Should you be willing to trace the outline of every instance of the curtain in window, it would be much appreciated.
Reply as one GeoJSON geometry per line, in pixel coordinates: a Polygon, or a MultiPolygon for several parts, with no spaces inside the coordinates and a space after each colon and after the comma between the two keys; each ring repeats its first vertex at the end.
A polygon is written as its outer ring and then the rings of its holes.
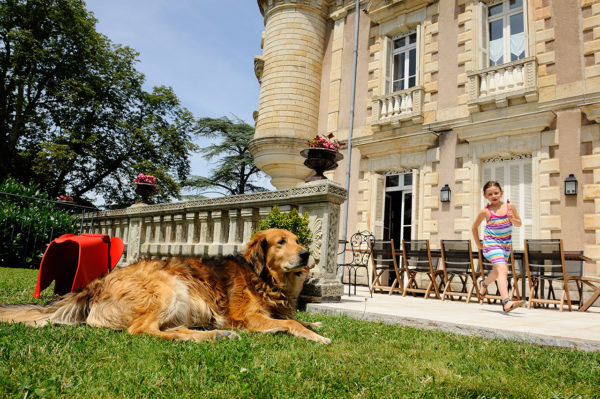
{"type": "Polygon", "coordinates": [[[503,53],[503,42],[502,38],[490,41],[489,46],[490,65],[493,66],[498,65],[502,63],[503,53]]]}
{"type": "Polygon", "coordinates": [[[523,32],[511,35],[510,41],[511,49],[511,60],[516,60],[524,57],[524,53],[525,45],[524,34],[523,32]]]}

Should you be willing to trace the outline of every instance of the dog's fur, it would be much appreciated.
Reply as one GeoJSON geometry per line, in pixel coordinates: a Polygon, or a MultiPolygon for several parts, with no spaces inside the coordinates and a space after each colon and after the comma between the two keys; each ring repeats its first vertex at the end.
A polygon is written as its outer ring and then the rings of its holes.
{"type": "Polygon", "coordinates": [[[0,307],[0,321],[19,322],[34,326],[41,326],[49,323],[66,324],[86,323],[93,326],[121,330],[126,329],[132,334],[147,334],[173,340],[191,340],[199,342],[223,337],[240,338],[232,329],[272,333],[285,332],[321,343],[330,343],[330,339],[321,336],[306,327],[312,327],[294,319],[295,303],[307,273],[305,269],[309,254],[299,243],[295,235],[286,230],[272,229],[256,232],[243,255],[214,258],[172,258],[167,260],[145,259],[126,267],[116,269],[108,275],[91,282],[80,292],[67,294],[44,306],[34,305],[5,305],[0,307]],[[190,330],[192,326],[207,330],[190,330]]]}

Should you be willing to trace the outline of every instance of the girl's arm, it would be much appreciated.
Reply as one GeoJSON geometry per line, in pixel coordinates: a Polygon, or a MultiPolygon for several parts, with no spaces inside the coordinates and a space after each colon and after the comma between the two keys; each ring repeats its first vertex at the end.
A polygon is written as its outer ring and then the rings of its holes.
{"type": "Polygon", "coordinates": [[[519,227],[522,225],[522,221],[518,213],[514,204],[513,203],[509,203],[508,213],[508,217],[509,219],[515,227],[519,227]]]}
{"type": "Polygon", "coordinates": [[[474,240],[478,248],[482,250],[483,246],[479,236],[478,228],[482,221],[486,219],[487,217],[487,211],[486,209],[482,209],[477,216],[477,217],[472,227],[472,232],[474,240]]]}

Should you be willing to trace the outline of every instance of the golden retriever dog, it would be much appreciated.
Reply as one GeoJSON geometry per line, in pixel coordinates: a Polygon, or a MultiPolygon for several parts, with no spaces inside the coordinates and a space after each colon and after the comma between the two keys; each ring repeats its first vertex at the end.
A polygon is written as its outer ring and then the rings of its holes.
{"type": "Polygon", "coordinates": [[[271,229],[257,232],[249,243],[243,255],[207,258],[195,258],[145,259],[126,267],[120,268],[90,283],[81,291],[64,295],[44,306],[30,304],[4,305],[0,307],[0,321],[19,322],[34,326],[42,326],[50,323],[63,324],[87,323],[92,326],[122,330],[127,329],[130,334],[146,334],[172,340],[190,340],[198,342],[226,337],[231,339],[240,337],[232,329],[271,333],[284,332],[328,345],[331,341],[308,328],[319,324],[310,325],[294,320],[296,300],[307,274],[306,267],[310,253],[299,244],[297,237],[287,230],[271,229]],[[193,326],[204,330],[191,330],[193,326]]]}

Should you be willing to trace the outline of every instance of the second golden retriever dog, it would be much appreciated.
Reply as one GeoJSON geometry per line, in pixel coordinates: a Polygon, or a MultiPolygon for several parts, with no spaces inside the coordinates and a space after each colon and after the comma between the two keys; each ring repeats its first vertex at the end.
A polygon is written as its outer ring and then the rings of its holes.
{"type": "Polygon", "coordinates": [[[310,253],[300,245],[296,236],[287,230],[271,229],[257,232],[242,255],[210,258],[172,258],[167,260],[145,259],[126,267],[116,269],[109,274],[90,283],[80,292],[67,294],[44,306],[27,304],[19,305],[5,305],[0,307],[0,321],[19,322],[34,326],[43,326],[49,323],[64,324],[86,323],[93,326],[122,330],[126,329],[132,334],[147,334],[172,340],[192,340],[198,342],[226,337],[240,338],[232,329],[271,333],[284,332],[321,343],[330,343],[330,339],[316,333],[294,318],[296,299],[306,275],[305,269],[310,253]],[[193,326],[204,330],[192,330],[193,326]]]}

